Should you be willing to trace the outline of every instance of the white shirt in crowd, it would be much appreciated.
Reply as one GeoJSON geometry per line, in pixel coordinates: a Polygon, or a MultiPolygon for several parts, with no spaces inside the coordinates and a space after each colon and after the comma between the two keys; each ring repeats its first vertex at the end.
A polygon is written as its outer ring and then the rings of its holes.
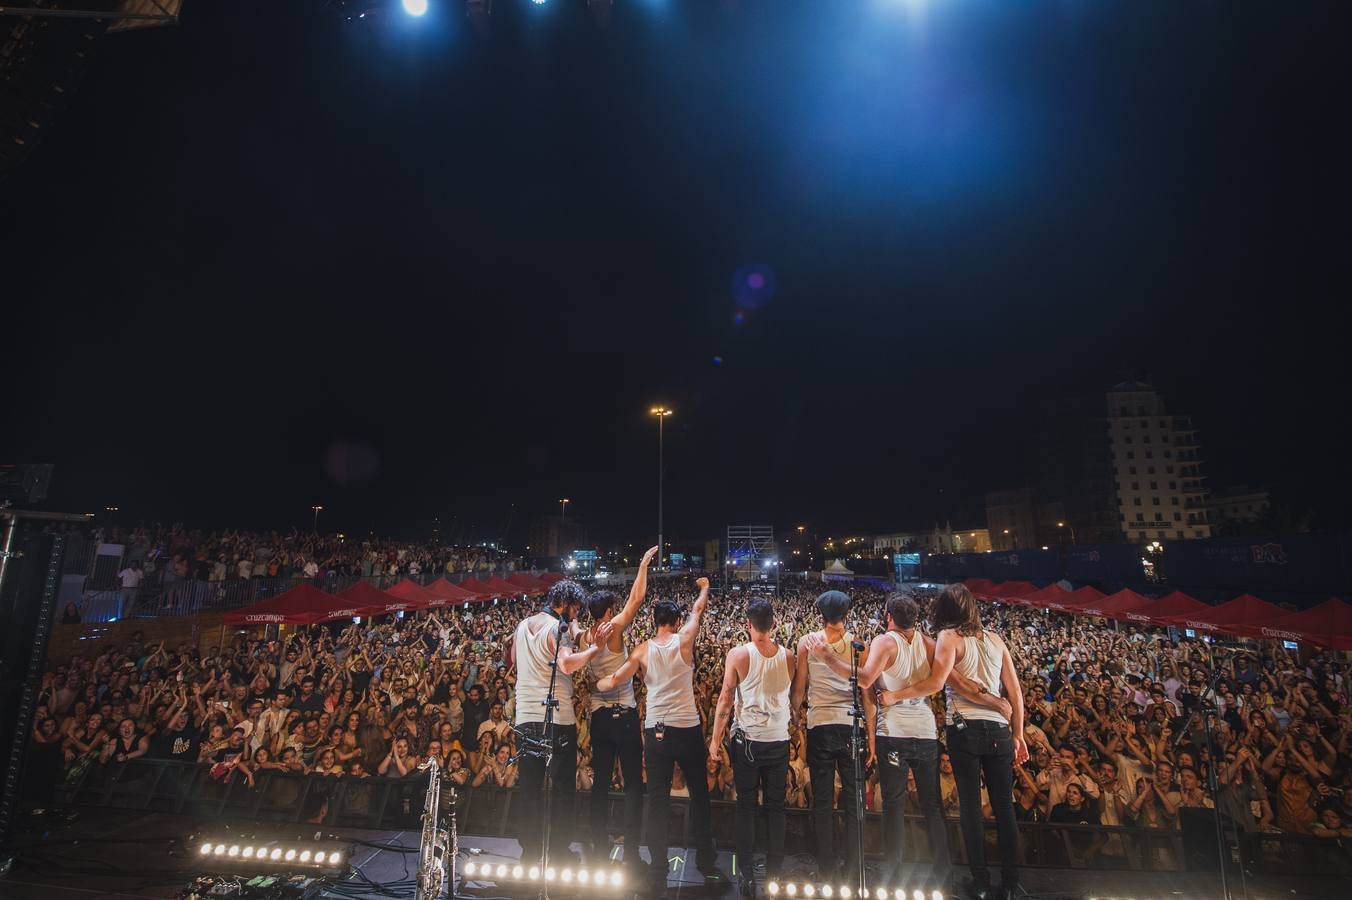
{"type": "Polygon", "coordinates": [[[118,573],[121,583],[123,589],[132,590],[137,589],[144,577],[144,573],[140,570],[130,567],[126,567],[118,573]]]}

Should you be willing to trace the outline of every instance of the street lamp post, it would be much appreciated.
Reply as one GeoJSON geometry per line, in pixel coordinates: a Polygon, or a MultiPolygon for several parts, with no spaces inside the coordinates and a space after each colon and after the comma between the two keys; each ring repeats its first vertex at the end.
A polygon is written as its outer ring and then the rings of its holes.
{"type": "Polygon", "coordinates": [[[661,567],[665,547],[663,541],[663,494],[664,472],[664,420],[673,414],[673,410],[663,406],[656,406],[650,409],[650,414],[657,417],[659,425],[659,462],[658,473],[659,477],[658,506],[658,567],[661,567]]]}
{"type": "Polygon", "coordinates": [[[317,525],[319,513],[325,508],[321,505],[313,505],[312,510],[314,515],[313,524],[314,533],[318,534],[318,529],[317,525]]]}
{"type": "Polygon", "coordinates": [[[567,504],[571,502],[569,498],[564,498],[560,500],[561,508],[561,520],[566,518],[566,508],[567,504]]]}
{"type": "Polygon", "coordinates": [[[1077,543],[1073,524],[1069,526],[1066,522],[1058,521],[1056,526],[1059,528],[1068,528],[1072,545],[1077,543]]]}

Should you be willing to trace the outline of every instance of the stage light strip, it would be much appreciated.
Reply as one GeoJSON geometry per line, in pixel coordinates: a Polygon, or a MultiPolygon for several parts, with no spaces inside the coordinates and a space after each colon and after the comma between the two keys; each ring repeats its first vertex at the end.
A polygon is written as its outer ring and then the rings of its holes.
{"type": "MultiPolygon", "coordinates": [[[[623,873],[618,869],[571,867],[558,868],[550,867],[544,872],[543,881],[560,885],[577,885],[581,887],[598,887],[621,888],[624,883],[623,873]]],[[[520,864],[467,862],[460,868],[463,878],[496,881],[540,882],[542,877],[538,866],[524,867],[520,864]]]]}
{"type": "Polygon", "coordinates": [[[341,867],[345,861],[345,854],[340,851],[318,850],[298,847],[276,846],[266,843],[257,846],[253,843],[238,841],[225,842],[205,841],[199,847],[199,856],[203,858],[257,862],[329,867],[341,867]]]}
{"type": "Polygon", "coordinates": [[[769,881],[764,884],[765,895],[775,898],[804,898],[808,900],[856,900],[946,900],[941,890],[926,891],[919,889],[908,890],[904,888],[891,889],[887,887],[864,888],[856,892],[847,885],[835,886],[811,882],[791,882],[769,881]]]}

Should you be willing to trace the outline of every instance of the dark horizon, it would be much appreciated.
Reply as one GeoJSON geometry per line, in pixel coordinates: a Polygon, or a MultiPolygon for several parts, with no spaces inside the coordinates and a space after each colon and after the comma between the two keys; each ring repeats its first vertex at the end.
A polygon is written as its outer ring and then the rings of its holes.
{"type": "Polygon", "coordinates": [[[119,505],[123,518],[251,529],[309,527],[312,503],[324,504],[323,529],[410,537],[466,525],[465,538],[513,537],[564,498],[600,545],[655,533],[657,428],[648,407],[667,404],[666,533],[698,539],[733,523],[807,524],[820,535],[984,524],[983,494],[1026,483],[1044,402],[1097,396],[1130,373],[1152,378],[1172,411],[1194,415],[1213,490],[1248,483],[1321,528],[1339,526],[1352,495],[1337,437],[1345,403],[1345,343],[1330,311],[1346,293],[1347,140],[1336,124],[1346,66],[1332,4],[1202,6],[1060,3],[1023,7],[970,3],[825,5],[783,1],[618,7],[608,30],[597,30],[581,4],[504,15],[494,36],[478,38],[456,17],[343,24],[316,1],[251,17],[189,1],[180,27],[104,38],[87,77],[44,142],[4,183],[0,228],[7,259],[9,384],[0,462],[54,462],[51,507],[81,511],[119,505]]]}

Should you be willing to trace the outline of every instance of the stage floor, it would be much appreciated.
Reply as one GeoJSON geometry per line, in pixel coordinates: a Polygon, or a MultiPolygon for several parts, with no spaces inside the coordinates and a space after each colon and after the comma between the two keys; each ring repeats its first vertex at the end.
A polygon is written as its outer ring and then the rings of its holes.
{"type": "MultiPolygon", "coordinates": [[[[72,824],[18,837],[19,852],[10,873],[0,878],[0,900],[169,900],[206,867],[182,845],[187,836],[219,824],[185,817],[83,809],[72,824]]],[[[1024,870],[1024,886],[1031,898],[1166,900],[1221,897],[1218,877],[1199,873],[1166,874],[1029,868],[1024,870]]],[[[1327,900],[1349,896],[1348,884],[1334,877],[1275,878],[1249,877],[1246,895],[1237,877],[1230,880],[1233,897],[1260,900],[1327,900]]],[[[352,865],[376,885],[408,879],[416,866],[416,855],[362,845],[352,855],[352,865]]],[[[736,900],[735,886],[707,889],[691,853],[673,852],[666,897],[671,900],[681,897],[736,900]]],[[[519,862],[519,848],[515,840],[467,835],[460,837],[461,867],[466,862],[514,865],[519,862]]],[[[419,832],[340,829],[341,838],[388,846],[417,847],[419,832]]],[[[469,898],[523,897],[534,894],[524,886],[469,879],[460,884],[460,895],[469,898]]],[[[559,898],[633,897],[629,887],[597,889],[578,886],[553,892],[559,898]]],[[[805,878],[811,870],[812,860],[805,856],[789,858],[786,877],[805,878]]],[[[360,876],[347,879],[343,895],[392,896],[370,889],[360,890],[360,876]]],[[[732,874],[730,853],[720,852],[720,870],[732,874]]],[[[279,832],[284,829],[260,826],[259,831],[279,832]]],[[[412,898],[411,889],[392,894],[412,898]]],[[[304,829],[293,825],[289,831],[298,834],[304,829]]]]}

